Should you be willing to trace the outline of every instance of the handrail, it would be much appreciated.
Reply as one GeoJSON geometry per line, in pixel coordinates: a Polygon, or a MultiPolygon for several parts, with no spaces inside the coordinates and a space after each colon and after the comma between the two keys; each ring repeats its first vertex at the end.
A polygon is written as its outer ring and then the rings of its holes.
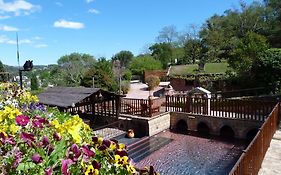
{"type": "Polygon", "coordinates": [[[277,125],[279,120],[280,107],[280,103],[277,103],[267,118],[254,138],[248,146],[243,152],[242,154],[230,172],[229,175],[235,175],[254,174],[258,174],[258,173],[267,150],[270,145],[271,140],[274,134],[277,129],[277,125]]]}

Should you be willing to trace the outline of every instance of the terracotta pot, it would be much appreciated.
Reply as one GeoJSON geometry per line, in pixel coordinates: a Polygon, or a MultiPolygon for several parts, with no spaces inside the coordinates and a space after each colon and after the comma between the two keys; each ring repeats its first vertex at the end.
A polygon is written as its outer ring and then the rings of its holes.
{"type": "Polygon", "coordinates": [[[129,129],[127,133],[127,137],[130,138],[134,138],[135,134],[134,136],[134,131],[131,129],[129,129]]]}

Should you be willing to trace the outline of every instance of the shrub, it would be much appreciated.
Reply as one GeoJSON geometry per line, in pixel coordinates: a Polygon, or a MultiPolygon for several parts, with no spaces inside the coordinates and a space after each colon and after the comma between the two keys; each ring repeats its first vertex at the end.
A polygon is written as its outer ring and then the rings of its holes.
{"type": "Polygon", "coordinates": [[[152,90],[159,85],[160,81],[159,77],[157,76],[152,75],[147,77],[146,76],[145,82],[146,82],[148,86],[148,90],[152,90]]]}
{"type": "Polygon", "coordinates": [[[130,88],[130,82],[126,81],[122,81],[121,85],[121,89],[123,93],[123,94],[127,94],[129,92],[130,88]]]}

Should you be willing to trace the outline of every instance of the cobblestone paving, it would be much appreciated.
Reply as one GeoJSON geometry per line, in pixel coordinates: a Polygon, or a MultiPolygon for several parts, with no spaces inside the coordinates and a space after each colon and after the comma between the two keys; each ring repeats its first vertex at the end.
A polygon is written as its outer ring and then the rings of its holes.
{"type": "Polygon", "coordinates": [[[262,164],[262,166],[258,174],[259,175],[281,175],[281,130],[280,130],[276,132],[271,142],[269,149],[268,149],[262,164]]]}

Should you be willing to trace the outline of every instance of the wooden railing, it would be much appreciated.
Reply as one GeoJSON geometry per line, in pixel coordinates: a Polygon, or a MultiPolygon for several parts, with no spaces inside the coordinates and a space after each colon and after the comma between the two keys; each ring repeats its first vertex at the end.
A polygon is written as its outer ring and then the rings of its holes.
{"type": "Polygon", "coordinates": [[[254,175],[258,174],[258,173],[267,150],[270,145],[271,140],[277,128],[278,123],[280,114],[280,107],[279,103],[278,103],[268,117],[252,141],[248,146],[246,150],[245,149],[237,162],[229,174],[232,175],[254,175]]]}
{"type": "Polygon", "coordinates": [[[120,112],[121,114],[125,114],[136,115],[144,117],[151,117],[160,112],[160,109],[161,105],[165,103],[165,98],[147,99],[136,99],[126,98],[122,98],[121,101],[121,107],[120,112]]]}
{"type": "Polygon", "coordinates": [[[252,120],[264,121],[273,108],[276,102],[264,101],[243,100],[225,99],[218,99],[196,98],[192,98],[189,96],[181,96],[166,96],[166,111],[177,112],[183,112],[195,114],[199,114],[218,117],[233,118],[241,119],[252,120]]]}

